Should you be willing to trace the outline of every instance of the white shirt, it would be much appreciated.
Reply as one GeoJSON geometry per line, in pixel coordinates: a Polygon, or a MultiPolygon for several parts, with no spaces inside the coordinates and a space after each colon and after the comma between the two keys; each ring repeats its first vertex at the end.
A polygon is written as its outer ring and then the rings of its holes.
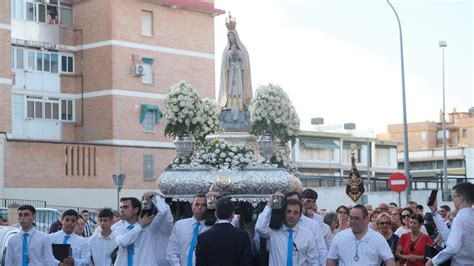
{"type": "MultiPolygon", "coordinates": [[[[31,266],[56,265],[52,253],[52,248],[47,235],[42,232],[33,228],[27,232],[29,235],[27,238],[28,256],[30,260],[28,265],[31,266]]],[[[23,253],[23,237],[24,231],[20,231],[9,239],[6,257],[5,265],[22,265],[23,253]]]]}
{"type": "Polygon", "coordinates": [[[445,245],[447,239],[448,239],[450,229],[448,228],[446,223],[445,222],[444,218],[440,217],[442,216],[438,214],[440,213],[435,213],[433,216],[433,220],[434,220],[436,227],[437,232],[438,230],[439,235],[441,235],[442,241],[445,245]]]}
{"type": "MultiPolygon", "coordinates": [[[[78,235],[74,233],[69,234],[70,237],[66,244],[70,244],[72,251],[72,256],[74,260],[74,266],[88,266],[90,262],[90,249],[87,242],[87,239],[78,235]]],[[[51,244],[63,244],[64,238],[67,234],[62,230],[58,231],[58,232],[47,235],[49,238],[51,244]]],[[[60,262],[56,260],[57,264],[60,262]]]]}
{"type": "Polygon", "coordinates": [[[432,260],[434,265],[439,264],[451,258],[451,265],[474,265],[474,210],[471,208],[463,208],[458,211],[458,215],[454,218],[446,243],[446,248],[444,249],[436,256],[432,260]]]}
{"type": "MultiPolygon", "coordinates": [[[[269,265],[286,265],[287,261],[288,235],[288,229],[284,224],[280,229],[276,230],[269,228],[269,224],[271,217],[271,207],[266,206],[258,218],[256,224],[255,228],[259,235],[267,239],[267,246],[269,250],[269,265]]],[[[293,242],[295,246],[293,249],[292,258],[293,265],[318,265],[318,254],[313,233],[304,227],[297,224],[293,229],[294,230],[293,237],[293,242]]]]}
{"type": "Polygon", "coordinates": [[[339,266],[348,265],[380,265],[381,262],[394,257],[387,242],[381,234],[369,228],[367,232],[360,240],[357,240],[351,228],[349,228],[339,232],[334,238],[331,244],[327,257],[329,259],[339,260],[339,266]],[[358,260],[356,260],[358,256],[358,260]]]}
{"type": "Polygon", "coordinates": [[[173,220],[169,207],[161,197],[153,197],[152,200],[158,210],[150,225],[143,228],[138,224],[134,224],[134,228],[130,230],[126,228],[131,225],[125,221],[121,221],[120,223],[114,224],[113,228],[119,248],[115,265],[122,266],[127,266],[128,260],[127,247],[134,243],[133,265],[168,265],[165,254],[169,239],[173,225],[173,220]]]}
{"type": "MultiPolygon", "coordinates": [[[[402,226],[401,226],[393,233],[399,236],[400,238],[404,233],[411,232],[411,229],[406,229],[402,226]]],[[[420,229],[420,233],[421,232],[424,234],[429,236],[426,228],[423,224],[420,229]]]]}
{"type": "Polygon", "coordinates": [[[333,238],[329,225],[328,226],[325,222],[324,224],[324,217],[318,214],[313,214],[312,218],[311,216],[310,218],[316,221],[320,225],[321,233],[325,241],[326,246],[328,249],[333,238]]]}
{"type": "Polygon", "coordinates": [[[322,266],[326,266],[327,247],[324,239],[321,232],[321,227],[319,223],[315,220],[302,215],[298,224],[312,232],[315,240],[316,250],[317,248],[319,264],[322,266]]]}
{"type": "Polygon", "coordinates": [[[88,243],[91,250],[91,254],[95,265],[99,265],[108,266],[113,265],[111,255],[113,251],[118,245],[114,237],[113,232],[111,232],[109,236],[103,238],[102,234],[94,234],[88,239],[88,243]]]}
{"type": "MultiPolygon", "coordinates": [[[[198,221],[193,217],[177,221],[173,229],[169,242],[167,252],[167,259],[169,263],[173,266],[187,266],[188,260],[188,254],[190,245],[192,240],[194,228],[194,224],[198,221]]],[[[204,221],[200,221],[199,234],[209,229],[211,227],[205,226],[204,221]]],[[[195,265],[195,255],[193,250],[193,265],[195,265]]]]}

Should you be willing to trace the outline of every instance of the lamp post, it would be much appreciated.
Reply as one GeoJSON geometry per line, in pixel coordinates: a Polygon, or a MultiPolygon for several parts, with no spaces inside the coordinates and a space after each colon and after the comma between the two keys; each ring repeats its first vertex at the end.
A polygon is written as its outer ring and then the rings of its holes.
{"type": "Polygon", "coordinates": [[[442,82],[443,104],[443,157],[443,200],[447,200],[449,197],[447,173],[447,149],[446,128],[445,105],[445,63],[444,56],[445,48],[447,48],[447,42],[443,40],[439,41],[439,47],[440,47],[442,51],[442,82]]]}
{"type": "Polygon", "coordinates": [[[403,114],[403,128],[404,134],[403,132],[404,140],[404,171],[406,176],[408,180],[408,183],[406,197],[407,204],[411,199],[411,178],[409,168],[409,162],[408,139],[408,130],[406,110],[405,82],[404,69],[403,45],[402,30],[400,20],[397,13],[395,9],[389,0],[386,1],[393,11],[396,17],[398,23],[399,29],[400,43],[401,65],[402,92],[403,114]]]}
{"type": "Polygon", "coordinates": [[[117,189],[117,210],[119,210],[119,205],[120,199],[119,194],[124,183],[126,176],[125,174],[113,174],[112,176],[115,186],[117,189]]]}

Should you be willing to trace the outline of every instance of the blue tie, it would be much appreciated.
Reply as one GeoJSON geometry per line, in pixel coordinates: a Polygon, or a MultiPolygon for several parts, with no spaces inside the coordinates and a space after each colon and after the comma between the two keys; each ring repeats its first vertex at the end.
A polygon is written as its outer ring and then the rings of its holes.
{"type": "MultiPolygon", "coordinates": [[[[133,264],[134,245],[133,243],[127,246],[127,264],[128,266],[132,266],[133,264]]],[[[134,225],[130,225],[126,228],[129,230],[132,230],[134,227],[134,225]]]]}
{"type": "Polygon", "coordinates": [[[70,235],[65,235],[64,237],[63,244],[67,244],[68,241],[70,237],[70,235]]]}
{"type": "Polygon", "coordinates": [[[198,233],[199,233],[199,227],[200,223],[198,222],[197,221],[194,225],[194,227],[192,239],[188,253],[188,266],[192,266],[193,264],[193,252],[196,245],[198,233]]]}
{"type": "Polygon", "coordinates": [[[288,238],[287,257],[287,266],[292,266],[293,264],[292,260],[293,242],[293,234],[294,230],[290,229],[286,231],[290,232],[289,233],[288,238]]]}
{"type": "Polygon", "coordinates": [[[27,234],[29,233],[25,233],[23,234],[22,249],[22,266],[28,266],[28,244],[27,239],[29,235],[27,234]]]}

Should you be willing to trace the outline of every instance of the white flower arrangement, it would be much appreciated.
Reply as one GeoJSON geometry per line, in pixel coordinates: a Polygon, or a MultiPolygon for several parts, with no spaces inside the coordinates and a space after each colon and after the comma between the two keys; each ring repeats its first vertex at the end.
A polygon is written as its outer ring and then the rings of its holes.
{"type": "Polygon", "coordinates": [[[296,173],[296,165],[290,160],[289,159],[284,152],[278,151],[271,157],[270,162],[272,163],[270,164],[275,164],[280,168],[284,168],[293,173],[296,173]]]}
{"type": "Polygon", "coordinates": [[[279,85],[270,84],[265,86],[261,86],[256,90],[256,94],[249,108],[252,126],[251,133],[254,135],[269,135],[277,139],[281,142],[295,141],[299,130],[300,121],[296,112],[288,96],[279,85]]]}
{"type": "Polygon", "coordinates": [[[194,133],[202,122],[198,111],[202,103],[201,97],[197,94],[193,88],[184,81],[181,81],[171,87],[166,97],[164,105],[165,107],[164,116],[166,120],[165,132],[165,136],[181,137],[194,133]]]}
{"type": "Polygon", "coordinates": [[[256,162],[256,157],[251,149],[247,148],[243,145],[230,143],[222,139],[216,139],[207,145],[208,146],[203,147],[196,152],[194,156],[193,163],[200,164],[209,165],[213,167],[221,168],[225,168],[227,167],[232,168],[237,167],[241,169],[248,165],[256,162]]]}
{"type": "Polygon", "coordinates": [[[199,125],[196,129],[193,134],[194,138],[197,142],[202,144],[206,142],[205,138],[208,134],[215,133],[220,131],[219,122],[219,115],[220,113],[217,107],[216,103],[208,98],[203,98],[200,106],[198,107],[197,114],[199,121],[199,125]]]}

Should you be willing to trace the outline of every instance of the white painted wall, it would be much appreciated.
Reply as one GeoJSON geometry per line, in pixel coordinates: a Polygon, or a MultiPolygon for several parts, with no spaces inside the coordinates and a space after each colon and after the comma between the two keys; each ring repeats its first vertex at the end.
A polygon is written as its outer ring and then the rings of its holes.
{"type": "Polygon", "coordinates": [[[29,21],[11,19],[11,39],[18,39],[35,42],[39,42],[59,44],[59,24],[52,25],[44,23],[40,23],[29,21]]]}
{"type": "MultiPolygon", "coordinates": [[[[12,88],[19,89],[25,89],[29,90],[51,92],[55,92],[60,93],[60,78],[59,74],[55,73],[49,73],[45,72],[24,70],[18,69],[14,69],[15,75],[15,83],[12,88]]],[[[25,65],[26,68],[26,62],[25,65]]]]}

